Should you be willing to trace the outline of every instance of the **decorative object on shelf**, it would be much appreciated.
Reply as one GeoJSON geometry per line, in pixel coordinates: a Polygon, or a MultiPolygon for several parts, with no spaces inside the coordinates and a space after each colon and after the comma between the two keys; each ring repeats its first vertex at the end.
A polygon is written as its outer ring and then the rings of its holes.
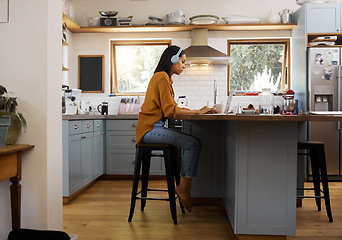
{"type": "Polygon", "coordinates": [[[167,16],[168,25],[184,25],[185,23],[185,15],[183,11],[182,10],[178,10],[178,11],[165,15],[167,16]]]}
{"type": "Polygon", "coordinates": [[[165,25],[161,22],[163,22],[163,19],[161,17],[157,16],[150,15],[148,18],[150,20],[152,20],[144,25],[165,25]]]}
{"type": "Polygon", "coordinates": [[[267,22],[270,23],[279,23],[281,22],[281,18],[279,13],[274,9],[272,8],[269,15],[268,14],[267,22]]]}
{"type": "Polygon", "coordinates": [[[227,24],[260,24],[261,22],[261,20],[257,18],[248,17],[240,15],[229,15],[231,16],[223,17],[222,18],[226,23],[227,24]]]}
{"type": "Polygon", "coordinates": [[[100,26],[117,26],[117,18],[113,18],[119,13],[116,11],[99,11],[100,15],[107,18],[100,18],[100,26]]]}
{"type": "Polygon", "coordinates": [[[4,86],[0,85],[0,115],[11,116],[11,123],[9,127],[8,132],[6,144],[15,144],[21,134],[22,130],[26,131],[27,125],[27,124],[26,120],[23,115],[19,112],[18,111],[17,106],[18,106],[16,97],[9,97],[6,89],[4,86]]]}
{"type": "Polygon", "coordinates": [[[190,24],[198,25],[205,24],[217,24],[217,22],[219,19],[219,17],[214,15],[197,15],[189,18],[190,22],[190,24]]]}
{"type": "Polygon", "coordinates": [[[286,10],[285,8],[281,14],[281,22],[284,23],[291,23],[292,21],[292,14],[288,11],[290,10],[286,8],[286,10]]]}

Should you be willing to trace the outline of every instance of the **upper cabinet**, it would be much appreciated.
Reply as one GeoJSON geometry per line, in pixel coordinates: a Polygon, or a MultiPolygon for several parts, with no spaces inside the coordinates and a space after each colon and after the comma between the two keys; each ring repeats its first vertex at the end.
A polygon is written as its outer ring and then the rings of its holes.
{"type": "Polygon", "coordinates": [[[335,3],[337,4],[304,4],[306,15],[306,33],[341,33],[341,4],[335,3]]]}

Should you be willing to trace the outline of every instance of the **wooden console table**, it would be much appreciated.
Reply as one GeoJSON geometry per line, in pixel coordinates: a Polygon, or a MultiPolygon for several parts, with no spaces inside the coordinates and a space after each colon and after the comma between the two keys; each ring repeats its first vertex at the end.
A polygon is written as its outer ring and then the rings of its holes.
{"type": "Polygon", "coordinates": [[[21,203],[21,187],[20,183],[21,177],[21,159],[22,151],[28,150],[34,148],[34,145],[14,144],[16,145],[8,145],[0,149],[0,182],[9,178],[12,183],[11,187],[10,185],[11,203],[12,225],[12,229],[16,229],[20,228],[21,203]]]}

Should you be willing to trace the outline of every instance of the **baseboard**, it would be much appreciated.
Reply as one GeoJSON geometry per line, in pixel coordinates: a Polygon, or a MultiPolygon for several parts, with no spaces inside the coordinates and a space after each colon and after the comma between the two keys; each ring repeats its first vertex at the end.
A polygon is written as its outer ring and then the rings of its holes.
{"type": "MultiPolygon", "coordinates": [[[[118,175],[104,174],[99,177],[99,180],[133,180],[133,175],[118,175]]],[[[149,180],[166,180],[166,176],[164,175],[150,175],[149,178],[149,180]]],[[[141,179],[141,176],[140,177],[141,179]]]]}
{"type": "Polygon", "coordinates": [[[67,197],[63,196],[63,205],[67,205],[77,198],[80,194],[87,190],[87,189],[93,185],[97,182],[97,179],[94,180],[83,187],[82,188],[71,195],[67,197]]]}

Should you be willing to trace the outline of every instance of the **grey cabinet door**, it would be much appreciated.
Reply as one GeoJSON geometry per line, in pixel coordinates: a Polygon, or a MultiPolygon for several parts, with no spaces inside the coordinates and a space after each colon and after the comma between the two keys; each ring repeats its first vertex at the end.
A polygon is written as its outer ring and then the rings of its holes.
{"type": "Polygon", "coordinates": [[[340,32],[341,22],[341,9],[340,4],[305,4],[306,10],[306,33],[335,33],[340,32]]]}
{"type": "Polygon", "coordinates": [[[102,131],[96,131],[98,132],[94,132],[94,168],[93,166],[94,172],[94,178],[96,178],[103,174],[104,172],[104,132],[102,131]]]}
{"type": "Polygon", "coordinates": [[[82,182],[81,161],[81,150],[82,134],[76,134],[78,135],[73,135],[69,136],[69,151],[68,155],[69,159],[69,175],[68,173],[69,179],[69,191],[68,195],[71,195],[82,187],[82,182]]]}
{"type": "Polygon", "coordinates": [[[107,149],[107,165],[106,172],[107,174],[128,175],[133,175],[134,170],[135,152],[135,148],[109,148],[111,149],[107,149]]]}
{"type": "Polygon", "coordinates": [[[81,162],[82,176],[82,180],[83,186],[84,186],[89,183],[94,179],[93,176],[93,135],[92,131],[87,133],[83,133],[82,135],[81,148],[81,162]]]}

